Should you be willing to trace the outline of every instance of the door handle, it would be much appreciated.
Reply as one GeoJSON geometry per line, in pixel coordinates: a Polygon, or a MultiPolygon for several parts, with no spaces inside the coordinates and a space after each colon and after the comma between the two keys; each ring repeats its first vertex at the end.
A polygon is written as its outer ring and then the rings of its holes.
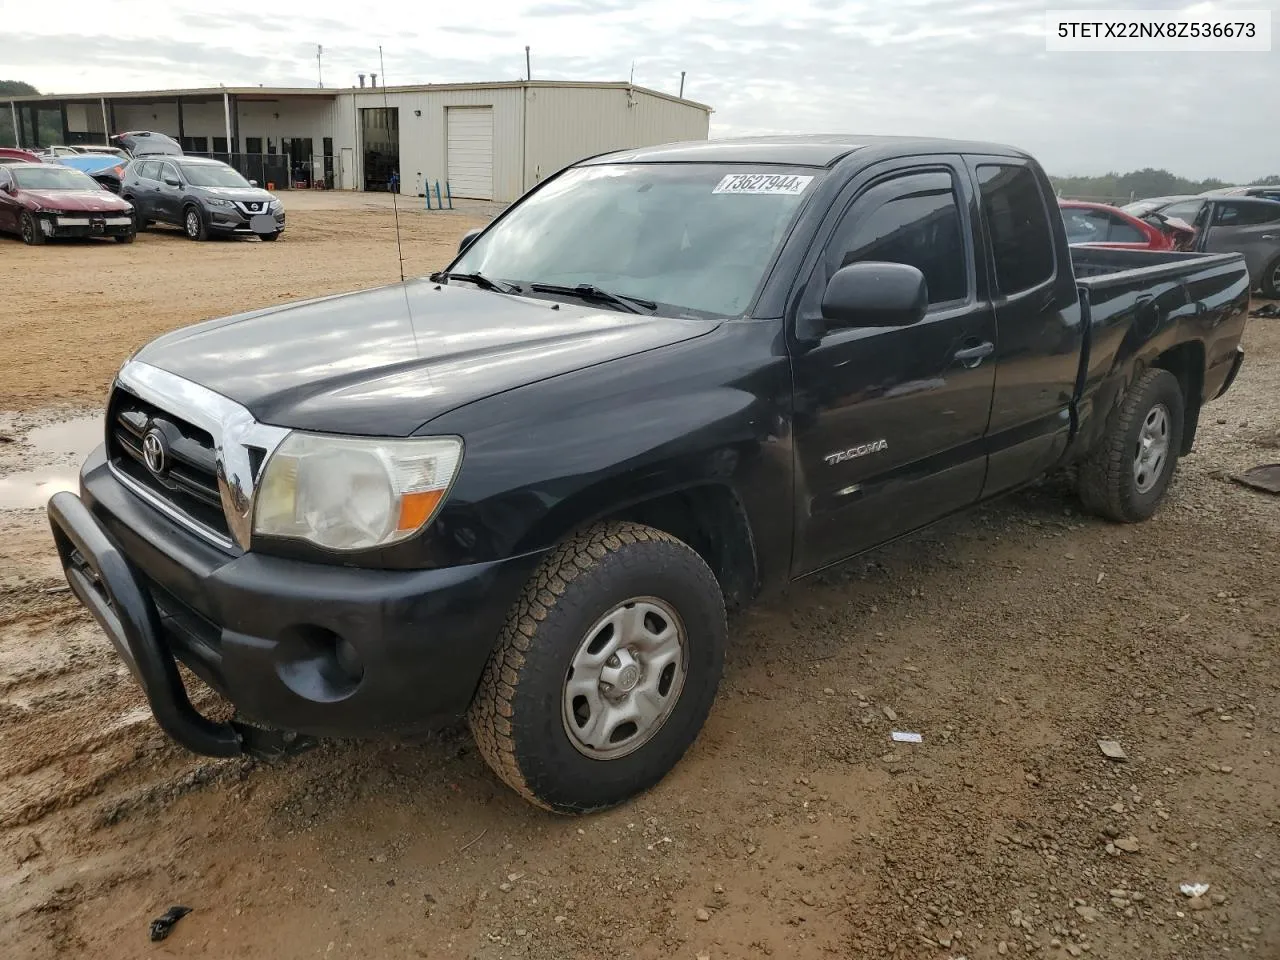
{"type": "Polygon", "coordinates": [[[1280,240],[1280,236],[1274,235],[1263,235],[1260,239],[1267,241],[1273,241],[1280,240]]]}
{"type": "Polygon", "coordinates": [[[967,367],[977,367],[981,361],[993,353],[995,348],[993,342],[984,342],[975,346],[964,348],[956,351],[954,355],[955,359],[960,361],[967,367]]]}

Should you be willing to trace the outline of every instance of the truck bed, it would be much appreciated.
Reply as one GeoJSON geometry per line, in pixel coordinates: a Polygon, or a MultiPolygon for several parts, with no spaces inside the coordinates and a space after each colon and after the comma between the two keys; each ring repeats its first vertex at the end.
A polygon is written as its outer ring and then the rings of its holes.
{"type": "Polygon", "coordinates": [[[1197,273],[1213,271],[1236,264],[1243,268],[1243,256],[1239,254],[1211,254],[1188,252],[1131,250],[1093,246],[1083,244],[1070,247],[1074,271],[1080,286],[1092,293],[1106,289],[1186,278],[1197,273]]]}

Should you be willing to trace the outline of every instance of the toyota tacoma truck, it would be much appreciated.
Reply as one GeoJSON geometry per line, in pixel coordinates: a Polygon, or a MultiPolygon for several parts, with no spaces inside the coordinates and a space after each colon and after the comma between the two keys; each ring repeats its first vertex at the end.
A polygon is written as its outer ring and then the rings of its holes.
{"type": "Polygon", "coordinates": [[[216,756],[279,755],[314,737],[402,734],[464,717],[494,773],[535,805],[577,813],[611,806],[657,783],[693,743],[713,703],[725,658],[727,609],[1072,464],[1084,507],[1114,522],[1144,521],[1160,506],[1181,456],[1192,449],[1202,405],[1224,394],[1240,369],[1250,281],[1241,256],[1070,248],[1047,176],[1028,154],[994,144],[899,138],[812,136],[698,142],[629,150],[580,161],[540,184],[483,229],[466,234],[451,265],[430,277],[211,320],[158,337],[124,362],[109,393],[104,442],[84,463],[79,494],[58,493],[47,508],[66,577],[140,683],[161,729],[194,752],[216,756]],[[195,710],[179,663],[236,707],[229,720],[195,710]]]}

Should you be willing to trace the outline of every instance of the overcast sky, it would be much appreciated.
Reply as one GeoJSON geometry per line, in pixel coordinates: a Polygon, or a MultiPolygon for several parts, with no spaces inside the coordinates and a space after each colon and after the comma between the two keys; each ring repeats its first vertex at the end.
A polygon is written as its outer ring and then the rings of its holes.
{"type": "MultiPolygon", "coordinates": [[[[357,72],[377,71],[378,43],[385,47],[386,79],[393,84],[521,79],[525,44],[532,45],[534,79],[626,80],[634,64],[635,83],[675,93],[681,69],[688,72],[685,95],[713,106],[712,136],[793,131],[922,134],[997,140],[1030,149],[1056,174],[1094,174],[1153,166],[1196,178],[1214,176],[1241,182],[1280,171],[1280,125],[1276,122],[1280,77],[1280,45],[1271,53],[1115,54],[1045,53],[1044,10],[1107,5],[1003,0],[486,0],[466,4],[307,2],[264,5],[260,0],[57,0],[53,3],[4,3],[0,78],[26,80],[46,92],[81,92],[223,85],[316,85],[315,44],[322,44],[325,86],[355,85],[357,72]],[[377,11],[377,22],[360,19],[359,9],[377,11]]],[[[1274,9],[1278,0],[1187,4],[1123,0],[1125,9],[1274,9]]]]}

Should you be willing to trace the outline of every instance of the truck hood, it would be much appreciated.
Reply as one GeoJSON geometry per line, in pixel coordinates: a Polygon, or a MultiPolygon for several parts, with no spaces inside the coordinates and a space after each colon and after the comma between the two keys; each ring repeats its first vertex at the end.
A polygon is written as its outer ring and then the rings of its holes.
{"type": "Polygon", "coordinates": [[[129,212],[133,209],[130,203],[107,191],[99,189],[87,190],[41,190],[25,189],[20,192],[22,199],[33,202],[44,208],[72,212],[129,212]]]}
{"type": "Polygon", "coordinates": [[[426,422],[467,403],[557,375],[708,334],[719,325],[713,321],[654,317],[487,292],[468,287],[415,280],[366,291],[305,301],[197,324],[162,336],[139,351],[133,358],[194,381],[247,407],[260,422],[293,428],[345,434],[407,436],[426,422]]]}

